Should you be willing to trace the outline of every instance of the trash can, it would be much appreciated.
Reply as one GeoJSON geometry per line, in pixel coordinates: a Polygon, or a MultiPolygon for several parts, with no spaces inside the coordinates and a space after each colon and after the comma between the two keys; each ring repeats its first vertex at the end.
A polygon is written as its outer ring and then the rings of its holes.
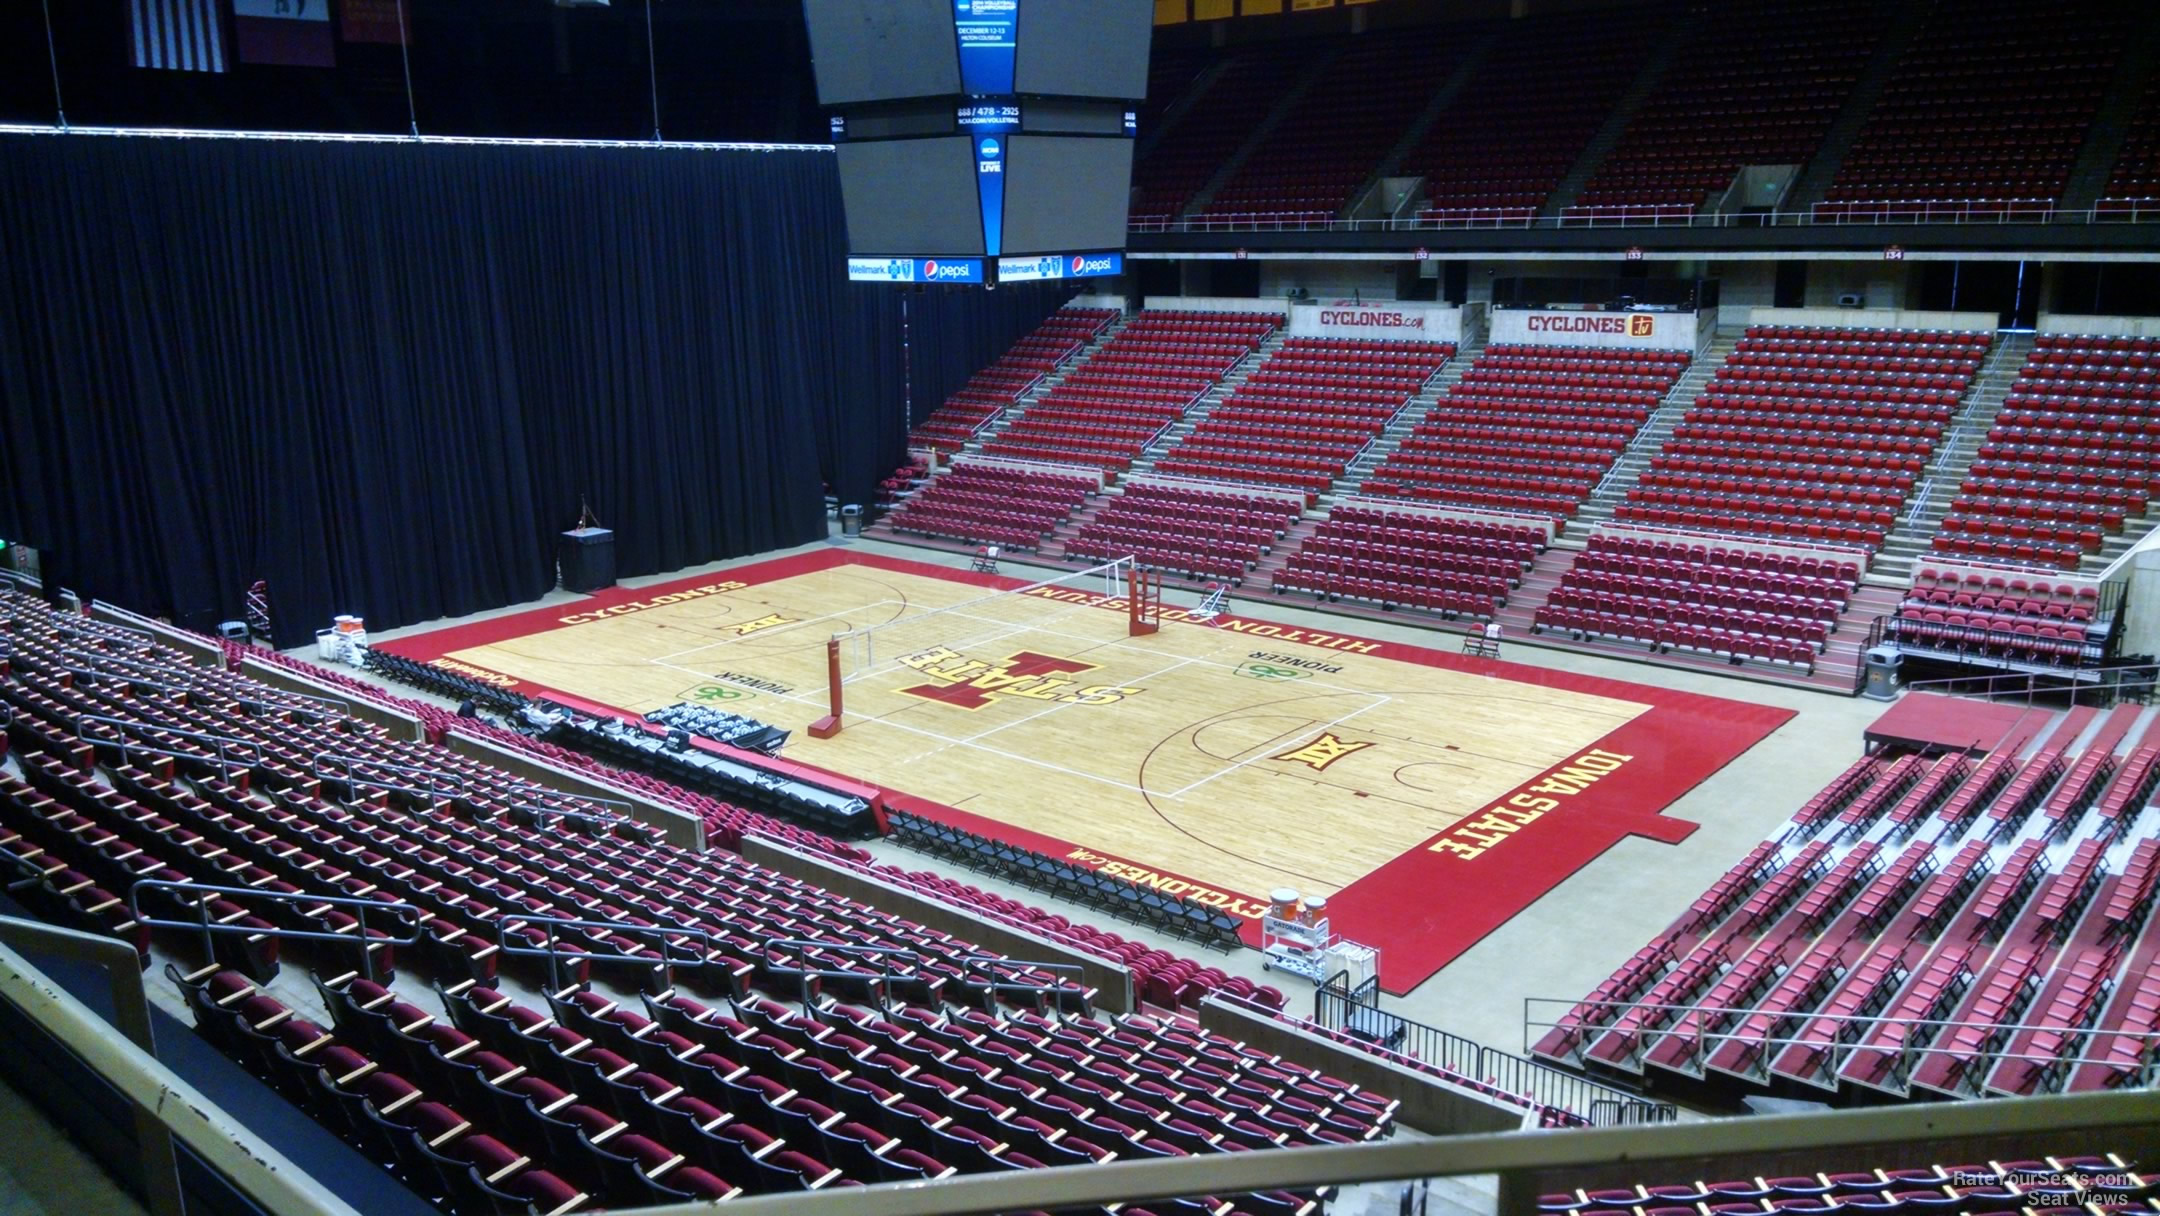
{"type": "Polygon", "coordinates": [[[1883,701],[1893,701],[1897,699],[1902,655],[1896,646],[1880,645],[1865,651],[1864,658],[1866,676],[1864,694],[1868,698],[1883,701]]]}
{"type": "Polygon", "coordinates": [[[845,504],[840,509],[840,515],[842,534],[847,537],[855,537],[861,534],[863,524],[862,517],[863,507],[858,504],[845,504]]]}

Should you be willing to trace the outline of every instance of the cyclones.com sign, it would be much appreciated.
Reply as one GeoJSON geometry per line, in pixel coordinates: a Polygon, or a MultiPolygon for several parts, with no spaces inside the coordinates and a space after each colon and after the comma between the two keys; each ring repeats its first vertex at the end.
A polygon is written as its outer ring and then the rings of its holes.
{"type": "Polygon", "coordinates": [[[1426,328],[1426,316],[1422,313],[1409,313],[1398,310],[1351,309],[1323,309],[1319,312],[1319,323],[1324,326],[1352,326],[1420,330],[1426,328]]]}
{"type": "Polygon", "coordinates": [[[1460,336],[1460,310],[1452,306],[1388,301],[1368,303],[1341,300],[1293,306],[1289,328],[1290,336],[1410,341],[1457,342],[1460,336]]]}

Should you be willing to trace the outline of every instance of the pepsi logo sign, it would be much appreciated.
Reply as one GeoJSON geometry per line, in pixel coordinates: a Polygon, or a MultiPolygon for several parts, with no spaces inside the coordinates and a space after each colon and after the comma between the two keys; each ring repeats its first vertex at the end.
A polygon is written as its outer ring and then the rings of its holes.
{"type": "Polygon", "coordinates": [[[954,261],[940,262],[933,260],[927,260],[922,264],[921,277],[924,281],[951,281],[968,282],[975,281],[979,278],[975,265],[965,261],[954,261]]]}

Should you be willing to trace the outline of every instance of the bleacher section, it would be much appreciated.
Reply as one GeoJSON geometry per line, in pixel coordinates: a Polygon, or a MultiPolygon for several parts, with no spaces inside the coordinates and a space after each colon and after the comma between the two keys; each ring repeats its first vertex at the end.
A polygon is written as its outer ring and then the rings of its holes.
{"type": "Polygon", "coordinates": [[[1891,531],[1992,344],[1986,333],[1774,326],[1752,326],[1615,513],[1616,520],[1877,548],[1891,531]]]}
{"type": "Polygon", "coordinates": [[[1054,313],[996,360],[970,377],[966,385],[909,432],[908,444],[911,449],[932,448],[947,455],[960,449],[986,424],[1008,408],[1045,375],[1089,341],[1118,315],[1113,308],[1065,308],[1054,313]]]}
{"type": "MultiPolygon", "coordinates": [[[[1801,165],[1813,157],[1873,52],[1881,31],[1880,7],[1863,0],[1749,0],[1710,7],[1620,141],[1564,216],[1572,219],[1644,221],[1683,219],[1724,194],[1743,165],[1801,165]]],[[[1778,200],[1748,199],[1758,205],[1778,200]]]]}
{"type": "Polygon", "coordinates": [[[1914,584],[1889,622],[1888,634],[1904,651],[1957,662],[2030,668],[2065,669],[2099,665],[2104,661],[2113,619],[2100,613],[2102,592],[2092,583],[2055,581],[2003,571],[1922,566],[1916,573],[1914,584]]]}
{"type": "Polygon", "coordinates": [[[1750,660],[1811,672],[1855,590],[1862,571],[1858,560],[1747,547],[1730,547],[1601,532],[1593,536],[1535,615],[1535,628],[1583,638],[1606,638],[1647,645],[1653,652],[1686,651],[1739,663],[1750,660]]]}
{"type": "Polygon", "coordinates": [[[2029,7],[2010,0],[1942,0],[1934,4],[1852,148],[1845,154],[1824,202],[1814,206],[1817,218],[2047,218],[2062,193],[2124,43],[2129,11],[2107,0],[2073,0],[2050,7],[2046,22],[2034,23],[2029,7]]]}
{"type": "Polygon", "coordinates": [[[885,520],[893,529],[964,542],[1033,549],[1101,486],[1093,474],[1068,473],[984,460],[968,460],[935,477],[885,520]]]}
{"type": "Polygon", "coordinates": [[[1363,484],[1364,493],[1546,515],[1563,524],[1589,496],[1689,364],[1691,356],[1683,352],[1500,345],[1490,345],[1363,484]]]}
{"type": "Polygon", "coordinates": [[[2156,77],[2147,84],[2138,106],[2126,126],[2125,138],[2102,198],[2096,206],[2102,214],[2121,218],[2140,213],[2150,216],[2160,211],[2160,77],[2156,77]]]}
{"type": "MultiPolygon", "coordinates": [[[[1195,1028],[1138,1017],[1118,1020],[855,1007],[826,1000],[797,1006],[755,997],[710,1008],[674,990],[644,996],[635,1008],[582,985],[549,994],[543,1009],[471,981],[437,988],[438,1015],[379,982],[350,976],[315,981],[333,1028],[315,1025],[235,971],[211,969],[178,978],[203,1035],[424,1196],[459,1211],[578,1210],[587,1202],[619,1207],[1101,1161],[1368,1139],[1385,1132],[1393,1104],[1195,1028]]],[[[1321,1196],[1277,1192],[1237,1198],[1248,1213],[1311,1213],[1321,1196]]]]}
{"type": "Polygon", "coordinates": [[[1437,89],[1451,76],[1474,39],[1458,29],[1397,31],[1383,37],[1358,37],[1306,90],[1286,116],[1199,213],[1208,219],[1307,222],[1334,219],[1437,89]]]}
{"type": "Polygon", "coordinates": [[[1528,221],[1562,181],[1637,74],[1657,37],[1670,25],[1674,10],[1659,4],[1614,12],[1584,12],[1509,21],[1471,78],[1404,162],[1400,172],[1425,176],[1426,202],[1419,217],[1443,222],[1481,224],[1528,221]]]}
{"type": "Polygon", "coordinates": [[[1447,619],[1488,619],[1502,606],[1547,542],[1543,530],[1496,521],[1484,522],[1410,509],[1391,509],[1375,504],[1347,504],[1336,507],[1273,577],[1273,591],[1310,594],[1325,602],[1361,602],[1385,609],[1408,608],[1436,613],[1447,619]]]}
{"type": "Polygon", "coordinates": [[[1215,175],[1294,80],[1315,48],[1308,40],[1246,46],[1226,52],[1227,60],[1210,86],[1165,132],[1160,140],[1134,167],[1134,193],[1128,216],[1133,224],[1168,222],[1180,216],[1196,194],[1215,175]]]}
{"type": "Polygon", "coordinates": [[[1136,124],[1140,132],[1151,133],[1161,130],[1161,121],[1168,107],[1180,100],[1194,87],[1215,58],[1213,54],[1202,48],[1174,48],[1157,43],[1151,47],[1146,94],[1136,114],[1136,124]]]}
{"type": "Polygon", "coordinates": [[[1282,314],[1148,310],[1135,315],[1117,335],[1094,352],[982,446],[987,454],[1121,471],[1283,322],[1282,314]]]}
{"type": "Polygon", "coordinates": [[[1285,343],[1152,466],[1153,471],[1290,487],[1314,494],[1326,491],[1455,352],[1452,344],[1293,337],[1285,343]]]}
{"type": "MultiPolygon", "coordinates": [[[[973,946],[730,855],[667,848],[605,808],[534,787],[430,744],[410,743],[235,677],[195,668],[185,689],[85,675],[81,650],[181,662],[132,636],[84,637],[39,602],[5,594],[12,646],[0,691],[11,710],[6,754],[23,775],[0,770],[0,839],[34,909],[148,947],[150,930],[127,911],[130,891],[147,879],[236,889],[214,898],[214,919],[244,931],[218,937],[205,966],[176,975],[206,1037],[424,1196],[461,1212],[534,1201],[552,1211],[1077,1162],[1369,1139],[1388,1133],[1395,1103],[1172,1019],[1087,1017],[1084,989],[973,946]],[[323,945],[303,944],[331,1029],[271,995],[287,928],[331,934],[323,945]],[[638,985],[665,961],[676,986],[648,991],[642,1012],[592,983],[638,985]],[[552,976],[545,1010],[499,991],[498,975],[552,976]],[[308,901],[337,894],[386,904],[365,931],[341,910],[308,901]],[[435,980],[441,1015],[401,998],[416,967],[435,980]],[[417,944],[394,951],[383,935],[413,923],[417,944]],[[905,948],[883,962],[847,951],[850,946],[905,948]],[[336,776],[314,772],[325,752],[344,757],[336,776]],[[992,995],[1014,1007],[984,1013],[992,995]]],[[[185,921],[196,914],[184,891],[143,889],[144,912],[185,921]]],[[[1242,1212],[1312,1212],[1316,1194],[1239,1197],[1242,1212]]]]}
{"type": "Polygon", "coordinates": [[[2160,485],[2160,340],[2147,338],[2040,334],[1932,546],[1939,553],[2074,571],[2131,521],[2142,521],[2160,485]]]}
{"type": "Polygon", "coordinates": [[[2041,725],[2019,725],[1985,757],[1883,750],[1858,761],[1795,814],[1788,826],[1740,860],[1665,931],[1550,1026],[1533,1054],[1635,1073],[1661,1070],[1741,1090],[1756,1086],[1802,1087],[1850,1096],[1999,1096],[2151,1085],[2160,1058],[2160,1009],[2147,998],[2160,974],[2160,921],[2153,917],[2156,854],[2149,803],[2160,780],[2160,732],[2149,708],[2128,704],[2106,713],[2082,707],[2041,725]]]}
{"type": "Polygon", "coordinates": [[[1237,583],[1302,515],[1303,502],[1282,496],[1241,494],[1201,483],[1188,486],[1161,481],[1136,481],[1114,496],[1065,543],[1064,555],[1096,562],[1131,555],[1142,565],[1208,580],[1237,583]]]}

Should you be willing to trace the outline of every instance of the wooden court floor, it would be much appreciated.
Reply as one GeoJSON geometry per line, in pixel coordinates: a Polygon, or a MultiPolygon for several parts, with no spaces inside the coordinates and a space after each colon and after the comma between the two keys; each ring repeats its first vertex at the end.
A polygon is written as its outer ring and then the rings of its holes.
{"type": "Polygon", "coordinates": [[[1156,868],[1222,891],[1259,896],[1280,885],[1330,895],[1431,840],[1646,713],[1650,703],[1389,657],[1414,649],[1229,617],[1214,625],[1168,620],[1156,635],[1129,637],[1122,607],[1102,604],[1100,581],[1002,594],[938,568],[882,559],[843,558],[822,568],[741,571],[513,617],[390,647],[636,713],[684,701],[712,704],[795,730],[788,756],[978,816],[1156,868]],[[803,728],[826,711],[827,637],[845,632],[845,729],[833,740],[812,740],[803,728]]]}

